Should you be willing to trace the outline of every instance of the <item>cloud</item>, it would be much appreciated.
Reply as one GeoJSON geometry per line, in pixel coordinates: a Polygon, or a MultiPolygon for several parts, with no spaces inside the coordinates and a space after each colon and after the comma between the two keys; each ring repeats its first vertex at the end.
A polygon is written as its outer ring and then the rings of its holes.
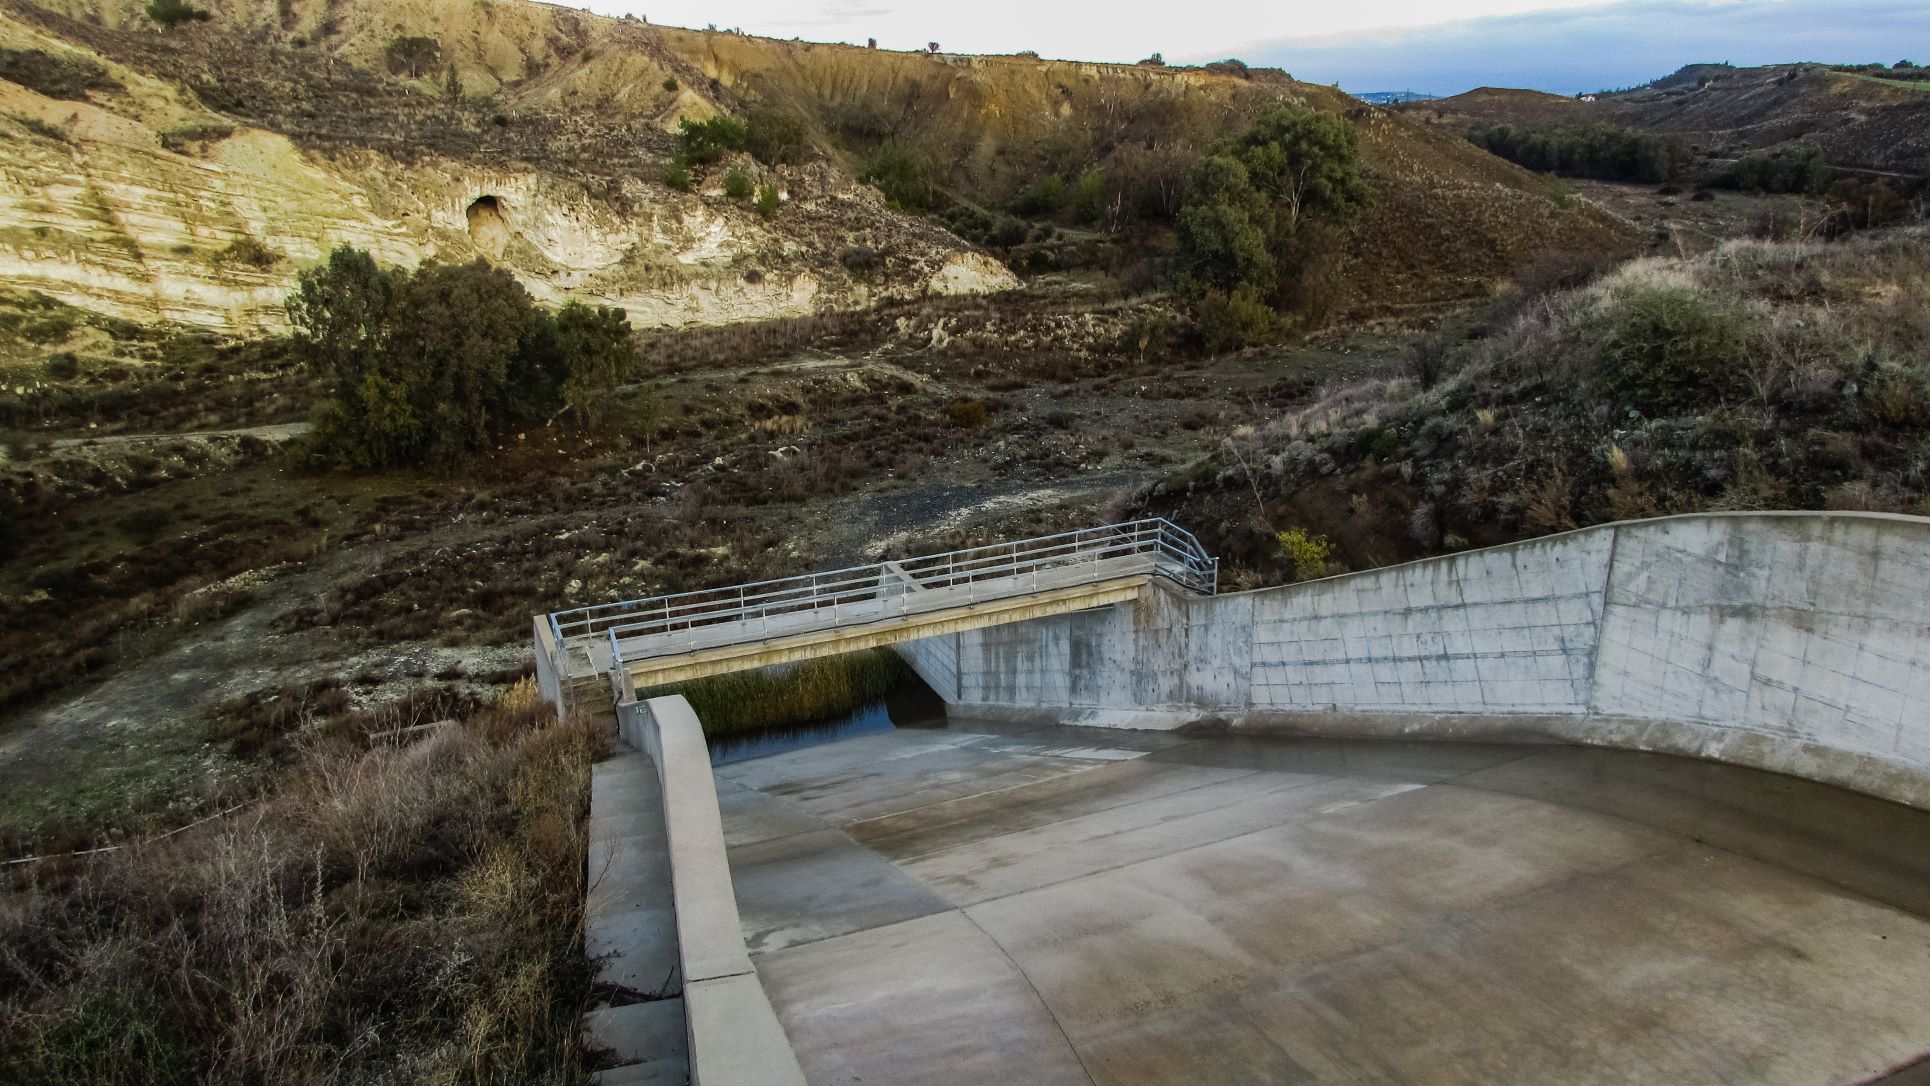
{"type": "Polygon", "coordinates": [[[1425,27],[1363,32],[1313,39],[1279,39],[1247,45],[1232,52],[1252,64],[1282,67],[1304,81],[1338,84],[1353,91],[1406,89],[1448,95],[1484,85],[1534,88],[1563,94],[1636,85],[1667,74],[1687,63],[1724,61],[1748,65],[1809,60],[1843,62],[1914,60],[1930,63],[1930,16],[1921,0],[1750,0],[1744,3],[1701,0],[1636,0],[1587,8],[1465,20],[1425,27]]]}

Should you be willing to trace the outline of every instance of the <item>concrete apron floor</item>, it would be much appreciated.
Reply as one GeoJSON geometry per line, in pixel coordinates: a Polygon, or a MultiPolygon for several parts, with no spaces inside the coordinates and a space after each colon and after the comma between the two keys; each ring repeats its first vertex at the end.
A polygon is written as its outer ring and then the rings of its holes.
{"type": "Polygon", "coordinates": [[[961,723],[870,736],[720,768],[717,783],[744,928],[763,982],[813,1084],[1030,1083],[1852,1083],[1884,1075],[1930,1050],[1930,814],[1772,774],[1664,757],[1572,747],[1251,738],[961,723]]]}

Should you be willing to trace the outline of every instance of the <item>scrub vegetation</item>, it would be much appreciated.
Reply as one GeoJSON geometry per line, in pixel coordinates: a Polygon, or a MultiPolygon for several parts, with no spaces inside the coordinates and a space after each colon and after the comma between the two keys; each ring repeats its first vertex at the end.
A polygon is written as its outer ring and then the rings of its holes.
{"type": "Polygon", "coordinates": [[[577,721],[559,724],[526,681],[495,705],[400,747],[355,735],[310,736],[279,788],[251,804],[175,835],[95,856],[10,868],[0,939],[0,1080],[49,1084],[382,1081],[453,1083],[571,1083],[581,1080],[578,1018],[589,997],[589,968],[579,950],[589,765],[601,742],[598,730],[577,721]]]}
{"type": "Polygon", "coordinates": [[[912,676],[909,666],[891,649],[877,649],[810,660],[782,668],[731,673],[642,691],[639,697],[686,696],[708,735],[728,735],[835,719],[883,697],[912,676]]]}

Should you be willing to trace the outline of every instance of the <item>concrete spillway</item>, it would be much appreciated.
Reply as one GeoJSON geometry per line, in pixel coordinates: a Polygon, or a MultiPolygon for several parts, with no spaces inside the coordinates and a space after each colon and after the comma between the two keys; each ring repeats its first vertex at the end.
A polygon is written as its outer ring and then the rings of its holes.
{"type": "Polygon", "coordinates": [[[1676,758],[1566,746],[1302,739],[990,724],[960,719],[947,731],[897,731],[719,768],[717,786],[746,945],[811,1083],[1026,1084],[1548,1083],[1851,1083],[1878,1077],[1930,1048],[1930,813],[1772,774],[1676,758]]]}
{"type": "MultiPolygon", "coordinates": [[[[721,768],[703,818],[667,817],[670,883],[734,903],[737,931],[684,936],[722,908],[676,917],[684,973],[730,997],[731,1013],[688,1017],[689,1073],[750,1050],[730,1033],[756,1021],[779,1082],[1267,1083],[1848,1082],[1930,1075],[1930,666],[1930,520],[1867,514],[1742,514],[1634,522],[1282,588],[1225,595],[1179,590],[1146,573],[1035,588],[1130,588],[1129,598],[1033,617],[1019,609],[899,646],[947,705],[951,728],[876,735],[721,768]],[[706,976],[689,962],[727,943],[735,971],[706,976]]],[[[648,736],[649,710],[618,684],[625,734],[648,736]]],[[[674,769],[656,752],[667,796],[681,775],[712,781],[699,756],[674,769]]]]}

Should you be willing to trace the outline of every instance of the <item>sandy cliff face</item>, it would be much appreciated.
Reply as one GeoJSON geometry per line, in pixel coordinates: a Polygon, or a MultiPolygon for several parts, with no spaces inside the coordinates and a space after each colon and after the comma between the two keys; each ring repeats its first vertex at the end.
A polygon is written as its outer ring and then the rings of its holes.
{"type": "Polygon", "coordinates": [[[59,99],[0,80],[0,281],[115,315],[241,328],[281,325],[281,302],[297,274],[340,244],[356,245],[395,265],[485,258],[511,269],[539,300],[554,305],[570,299],[620,306],[640,325],[702,324],[798,315],[891,297],[1006,289],[1018,283],[1014,275],[939,229],[888,211],[870,190],[823,168],[790,168],[762,176],[788,197],[779,215],[768,221],[719,194],[687,194],[631,176],[593,190],[581,180],[515,161],[496,167],[431,155],[405,163],[372,149],[306,150],[280,134],[240,125],[163,83],[72,47],[33,27],[0,15],[0,46],[98,63],[120,87],[59,99]],[[837,262],[855,219],[887,237],[890,259],[874,281],[858,280],[837,262]]]}

